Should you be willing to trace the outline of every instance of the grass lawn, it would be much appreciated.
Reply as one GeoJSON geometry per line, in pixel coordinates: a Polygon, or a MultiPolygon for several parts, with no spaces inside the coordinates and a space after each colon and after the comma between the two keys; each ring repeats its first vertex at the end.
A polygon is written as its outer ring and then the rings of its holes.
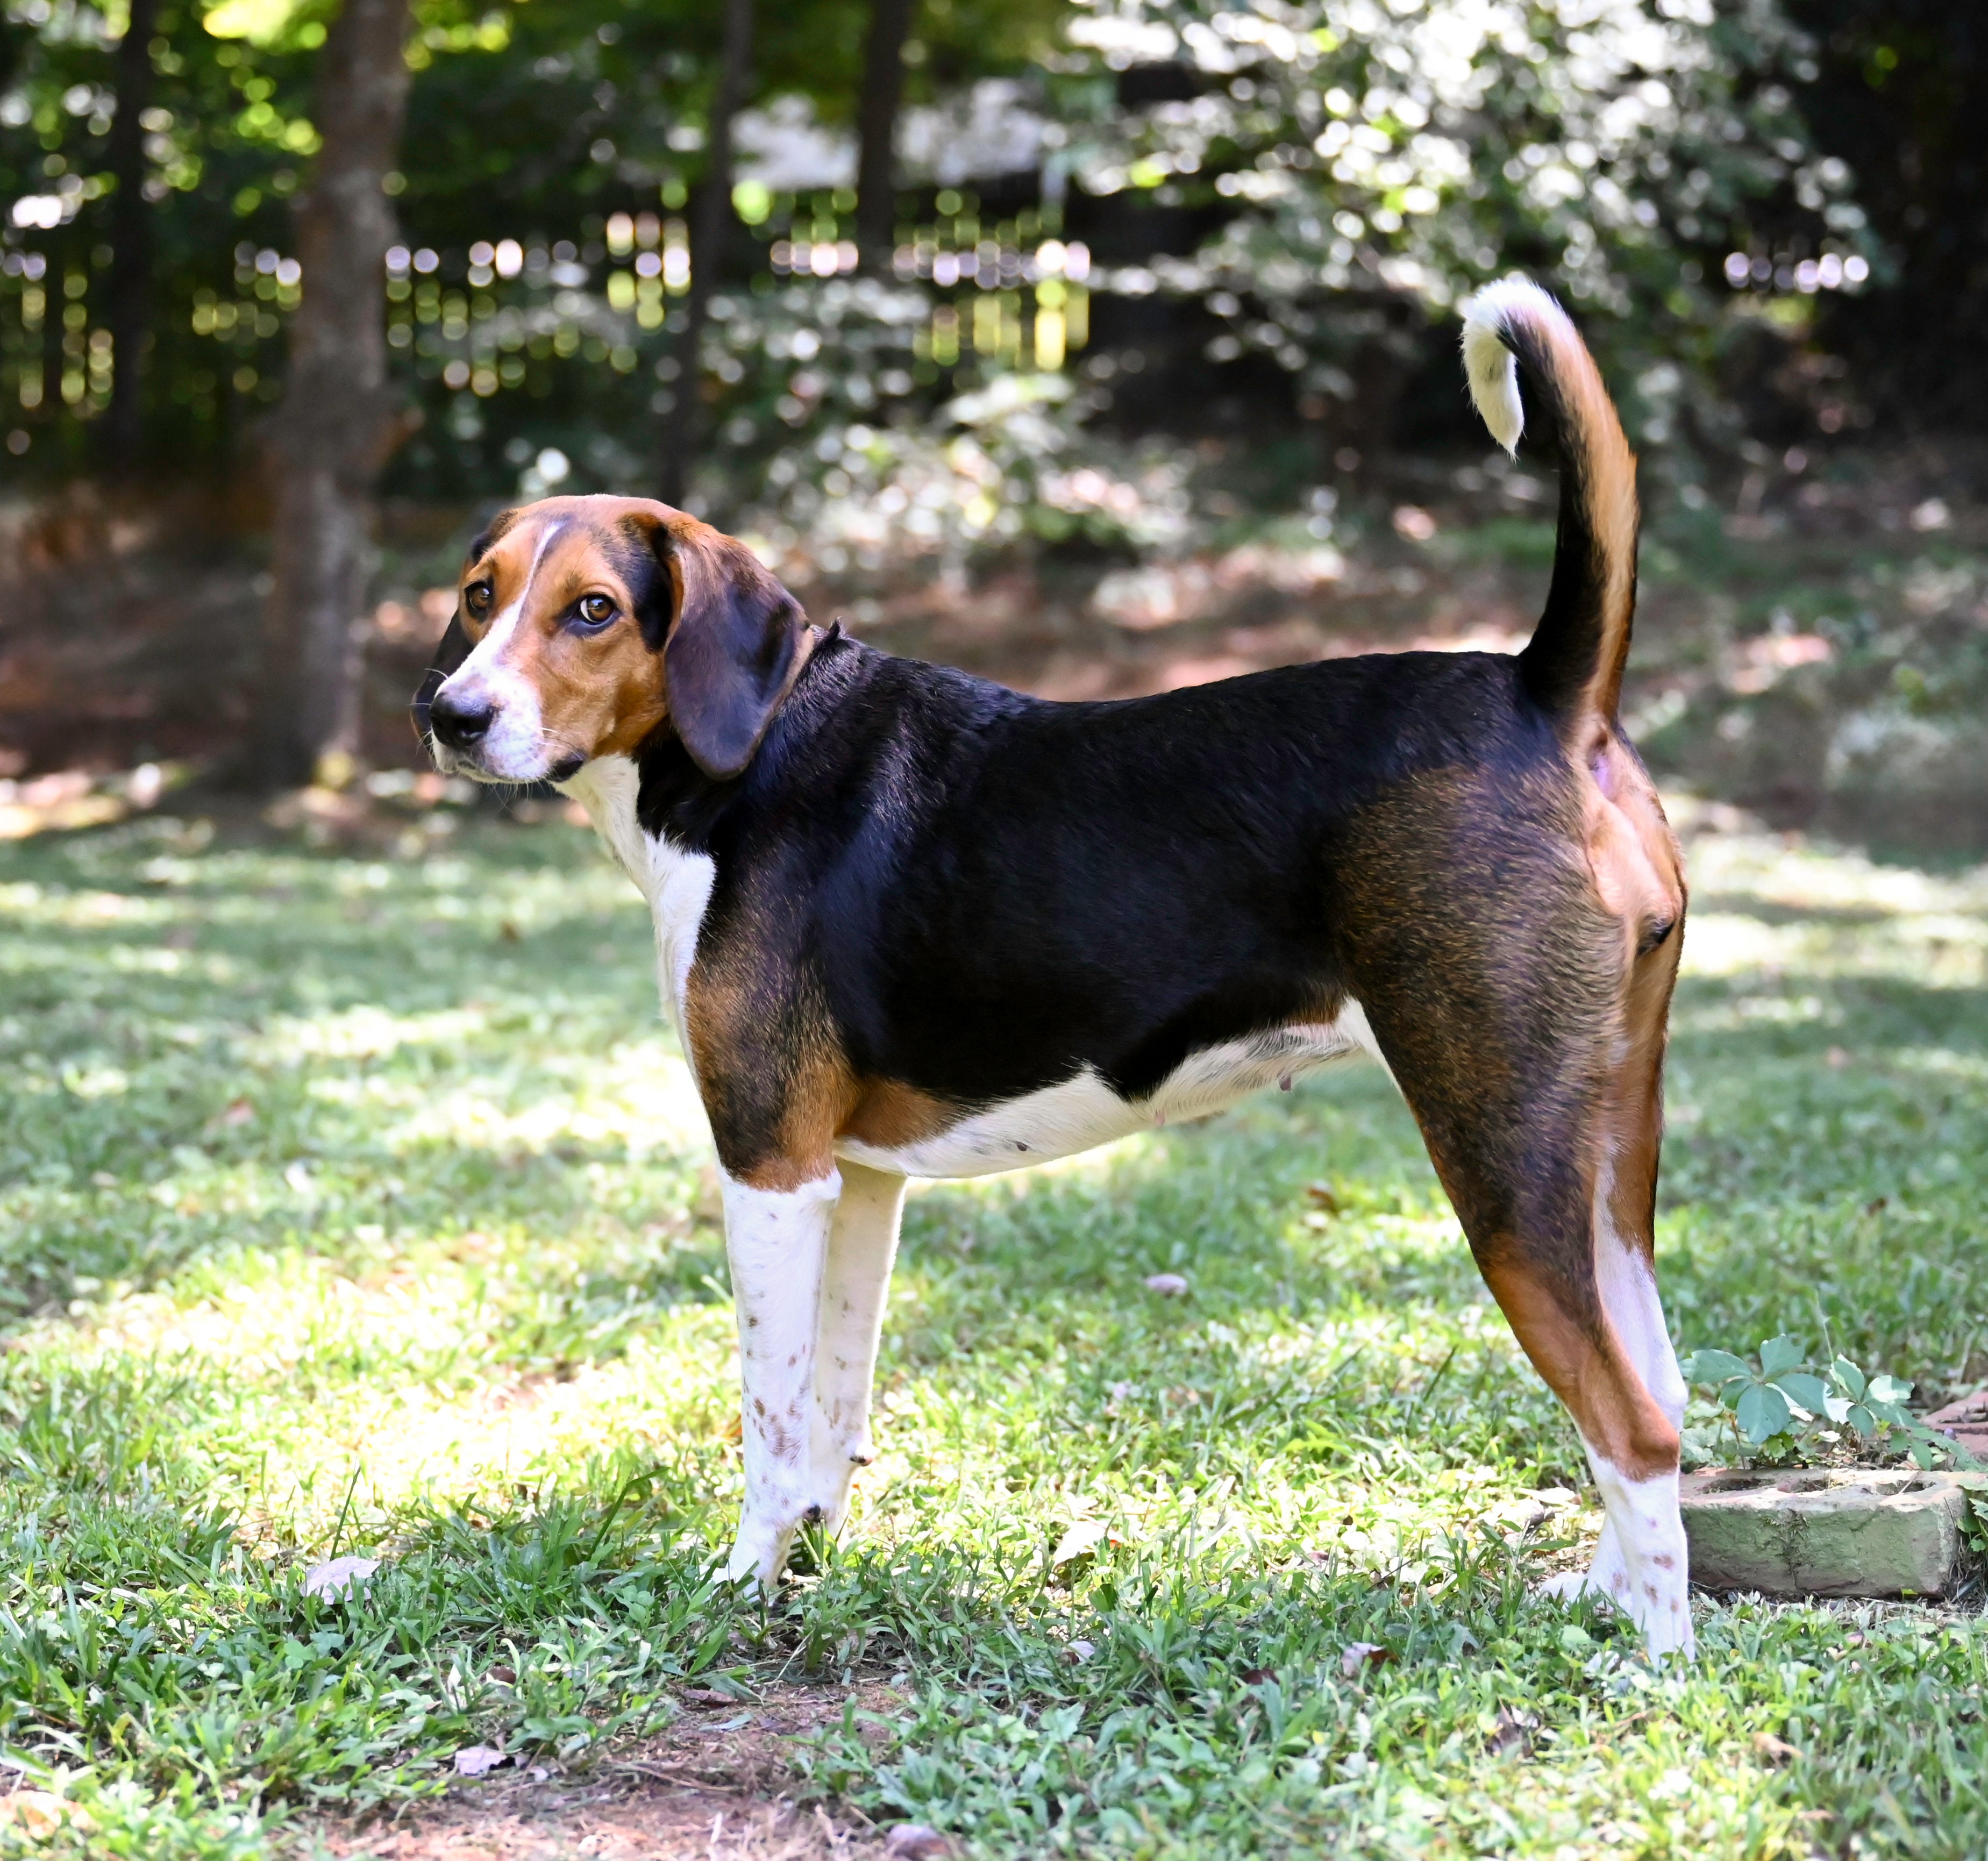
{"type": "MultiPolygon", "coordinates": [[[[974,1855],[1980,1855],[1988,1842],[1987,1640],[1974,1609],[1699,1605],[1699,1663],[1655,1674],[1608,1615],[1531,1599],[1528,1582],[1574,1560],[1599,1523],[1574,1437],[1483,1292],[1404,1110],[1371,1068],[1056,1168],[915,1195],[880,1376],[882,1444],[844,1540],[769,1615],[715,1582],[739,1487],[731,1324],[714,1181],[685,1066],[658,1021],[642,909],[579,831],[469,824],[421,858],[335,853],[151,819],[0,849],[0,1719],[8,1759],[76,1814],[16,1814],[1,1840],[162,1859],[303,1850],[445,1785],[458,1748],[482,1741],[573,1771],[660,1733],[691,1688],[755,1702],[801,1684],[867,1700],[798,1751],[835,1815],[935,1823],[974,1855]],[[353,1552],[383,1561],[347,1602],[305,1593],[312,1564],[353,1552]],[[1158,1272],[1188,1278],[1185,1298],[1144,1289],[1158,1272]]],[[[1988,875],[1936,876],[1708,827],[1691,837],[1694,899],[1676,1025],[1660,1249],[1679,1342],[1744,1348],[1783,1328],[1946,1395],[1987,1366],[1988,875]]]]}

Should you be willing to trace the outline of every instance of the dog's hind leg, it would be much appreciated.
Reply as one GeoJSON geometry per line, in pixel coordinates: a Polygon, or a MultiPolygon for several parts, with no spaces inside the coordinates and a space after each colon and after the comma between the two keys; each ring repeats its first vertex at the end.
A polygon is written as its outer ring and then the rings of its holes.
{"type": "Polygon", "coordinates": [[[1607,1513],[1594,1569],[1571,1588],[1600,1589],[1638,1623],[1653,1655],[1692,1651],[1686,1546],[1678,1506],[1681,1389],[1647,1259],[1612,1226],[1596,1221],[1597,1203],[1614,1204],[1609,1170],[1597,1167],[1599,1132],[1554,1118],[1572,1108],[1550,1103],[1513,1114],[1493,1090],[1475,1108],[1449,1102],[1398,1054],[1391,1061],[1488,1283],[1531,1361],[1570,1411],[1584,1443],[1607,1513]]]}
{"type": "MultiPolygon", "coordinates": [[[[1626,1356],[1672,1430],[1680,1429],[1687,1395],[1659,1299],[1655,1272],[1654,1218],[1661,1118],[1661,1074],[1665,1024],[1679,952],[1667,930],[1658,945],[1641,950],[1632,958],[1621,1033],[1614,1044],[1612,1076],[1604,1104],[1592,1207],[1593,1252],[1597,1286],[1607,1319],[1626,1356]]],[[[1638,1566],[1682,1576],[1686,1569],[1680,1528],[1673,1528],[1665,1507],[1655,1530],[1662,1543],[1641,1544],[1652,1527],[1635,1525],[1636,1507],[1626,1498],[1622,1505],[1611,1505],[1594,1565],[1584,1576],[1556,1580],[1549,1588],[1564,1595],[1591,1590],[1619,1597],[1625,1589],[1648,1579],[1636,1574],[1638,1566]]],[[[1590,1444],[1591,1461],[1606,1493],[1603,1465],[1590,1444]]]]}
{"type": "MultiPolygon", "coordinates": [[[[1608,1169],[1598,1167],[1603,1133],[1557,1091],[1528,1106],[1501,1104],[1495,1086],[1472,1106],[1452,1098],[1398,1053],[1391,1059],[1488,1284],[1533,1365],[1572,1414],[1605,1505],[1606,1521],[1594,1568],[1571,1588],[1599,1589],[1639,1625],[1652,1655],[1692,1652],[1686,1548],[1679,1508],[1680,1388],[1647,1258],[1625,1246],[1619,1231],[1596,1221],[1597,1203],[1614,1203],[1608,1169]]],[[[1516,1069],[1496,1066],[1509,1080],[1516,1069]]]]}
{"type": "MultiPolygon", "coordinates": [[[[1617,1304],[1609,1302],[1601,1332],[1574,1318],[1572,1302],[1524,1268],[1506,1265],[1486,1275],[1528,1355],[1573,1414],[1603,1501],[1605,1519],[1593,1564],[1587,1572],[1554,1579],[1543,1586],[1549,1594],[1601,1594],[1638,1623],[1652,1656],[1692,1653],[1694,1641],[1688,1597],[1688,1550],[1679,1508],[1678,1433],[1616,1329],[1617,1304]]],[[[1652,1285],[1642,1313],[1662,1321],[1652,1285]]]]}
{"type": "Polygon", "coordinates": [[[1486,1279],[1530,1359],[1573,1416],[1606,1510],[1594,1565],[1585,1576],[1553,1586],[1562,1593],[1592,1589],[1604,1595],[1638,1624],[1652,1655],[1692,1652],[1694,1636],[1689,1610],[1687,1550],[1679,1507],[1679,1415],[1670,1380],[1677,1376],[1648,1268],[1625,1260],[1614,1235],[1596,1232],[1578,1203],[1535,1193],[1560,1174],[1550,1155],[1526,1157],[1516,1184],[1440,1164],[1486,1279]]]}
{"type": "MultiPolygon", "coordinates": [[[[1653,1655],[1692,1650],[1686,1547],[1677,1501],[1682,1391],[1657,1299],[1651,1260],[1662,1028],[1675,951],[1633,942],[1635,925],[1605,910],[1546,837],[1516,834],[1500,821],[1495,858],[1475,859],[1440,890],[1396,851],[1388,887],[1349,898],[1349,924],[1358,936],[1351,978],[1379,1049],[1415,1114],[1484,1277],[1534,1365],[1570,1412],[1587,1451],[1608,1515],[1598,1564],[1578,1586],[1599,1588],[1638,1623],[1653,1655]]],[[[1416,839],[1398,830],[1394,845],[1414,852],[1416,839]]]]}
{"type": "Polygon", "coordinates": [[[745,1497],[739,1534],[728,1563],[728,1575],[770,1591],[783,1564],[793,1533],[816,1503],[812,1487],[815,1360],[821,1292],[841,1180],[833,1170],[826,1176],[789,1189],[757,1187],[727,1174],[723,1194],[727,1242],[739,1339],[745,1497]]]}
{"type": "Polygon", "coordinates": [[[811,1507],[831,1530],[840,1528],[847,1511],[850,1483],[856,1471],[874,1457],[870,1423],[872,1385],[884,1307],[896,1251],[906,1184],[904,1177],[846,1161],[839,1165],[844,1187],[831,1227],[820,1302],[810,1493],[811,1507]]]}

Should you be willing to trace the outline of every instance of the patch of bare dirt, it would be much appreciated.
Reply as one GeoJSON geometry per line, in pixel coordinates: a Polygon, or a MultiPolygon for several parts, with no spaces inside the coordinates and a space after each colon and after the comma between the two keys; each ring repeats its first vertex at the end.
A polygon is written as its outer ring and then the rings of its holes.
{"type": "Polygon", "coordinates": [[[616,1749],[575,1773],[530,1759],[455,1783],[443,1799],[411,1806],[398,1817],[360,1824],[320,1822],[306,1828],[292,1850],[302,1861],[859,1861],[884,1854],[884,1832],[850,1809],[803,1800],[793,1758],[796,1741],[839,1721],[852,1697],[860,1712],[884,1713],[896,1703],[888,1689],[874,1684],[853,1687],[800,1686],[770,1689],[756,1701],[737,1701],[689,1689],[682,1714],[659,1736],[616,1749]]]}

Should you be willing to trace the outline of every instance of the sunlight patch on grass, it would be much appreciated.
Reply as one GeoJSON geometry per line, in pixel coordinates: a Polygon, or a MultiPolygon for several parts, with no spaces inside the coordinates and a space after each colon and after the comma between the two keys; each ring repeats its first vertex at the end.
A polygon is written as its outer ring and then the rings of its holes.
{"type": "MultiPolygon", "coordinates": [[[[384,1140],[397,1148],[439,1143],[502,1151],[545,1148],[566,1138],[582,1145],[698,1156],[708,1152],[709,1126],[688,1062],[658,1042],[620,1043],[606,1055],[576,1056],[570,1064],[571,1089],[514,1109],[476,1088],[395,1092],[394,1103],[415,1109],[384,1131],[384,1140]]],[[[499,1083],[523,1085],[524,1076],[497,1070],[499,1083]]],[[[387,1088],[369,1080],[367,1092],[382,1095],[387,1088]]],[[[539,1067],[530,1076],[541,1081],[548,1069],[539,1067]]]]}

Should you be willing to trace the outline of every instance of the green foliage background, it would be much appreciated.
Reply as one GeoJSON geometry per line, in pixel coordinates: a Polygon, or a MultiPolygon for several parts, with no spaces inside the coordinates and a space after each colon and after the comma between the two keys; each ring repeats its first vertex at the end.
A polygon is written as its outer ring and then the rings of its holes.
{"type": "MultiPolygon", "coordinates": [[[[1767,307],[1797,339],[1811,311],[1790,269],[1803,258],[1882,262],[1841,160],[1816,154],[1797,96],[1816,66],[1773,0],[1717,10],[1696,0],[1273,2],[1234,11],[1165,0],[1127,6],[928,0],[916,15],[909,98],[930,102],[1002,76],[1047,123],[1040,173],[1002,183],[983,211],[911,177],[900,202],[906,237],[1028,249],[1061,230],[1097,242],[1096,354],[1135,344],[1162,302],[1170,368],[1266,404],[1276,423],[1381,444],[1447,308],[1475,284],[1518,265],[1533,269],[1582,309],[1640,441],[1686,454],[1736,437],[1718,365],[1767,307]],[[1765,297],[1732,291],[1720,267],[1733,250],[1763,258],[1765,297]]],[[[808,526],[769,469],[818,487],[820,446],[850,424],[925,428],[951,400],[1027,362],[1025,351],[934,363],[911,336],[965,292],[911,276],[852,296],[845,280],[783,284],[768,265],[776,238],[845,237],[854,198],[830,186],[756,202],[725,256],[719,307],[699,358],[678,356],[674,319],[638,319],[617,294],[604,234],[614,214],[677,216],[700,177],[718,21],[711,6],[548,0],[483,8],[424,0],[409,56],[417,73],[397,199],[408,248],[438,254],[432,329],[395,353],[408,393],[426,416],[393,481],[428,497],[511,494],[545,448],[563,450],[578,485],[640,479],[669,406],[691,380],[713,404],[702,495],[735,511],[756,498],[808,526]],[[474,269],[471,248],[512,238],[531,258],[509,280],[474,269]],[[869,383],[867,397],[793,391],[805,375],[869,383]],[[776,339],[803,329],[827,343],[810,371],[776,339]],[[885,391],[868,359],[881,346],[900,354],[885,391]]],[[[280,391],[283,321],[303,286],[285,267],[289,211],[315,147],[309,90],[326,13],[314,0],[168,1],[160,16],[147,144],[159,254],[147,393],[151,454],[221,471],[252,462],[255,417],[280,391]]],[[[118,9],[73,0],[8,0],[0,123],[0,198],[63,216],[0,235],[0,384],[27,450],[14,470],[47,478],[103,462],[90,438],[114,366],[100,321],[110,263],[106,150],[118,9]],[[23,405],[56,344],[70,397],[23,405]]],[[[854,0],[762,9],[752,76],[757,99],[797,98],[830,127],[849,119],[868,10],[854,0]]],[[[1070,441],[1111,400],[1077,373],[1080,392],[1033,402],[1070,441]]],[[[1026,474],[1008,501],[1032,503],[1026,474]]]]}

